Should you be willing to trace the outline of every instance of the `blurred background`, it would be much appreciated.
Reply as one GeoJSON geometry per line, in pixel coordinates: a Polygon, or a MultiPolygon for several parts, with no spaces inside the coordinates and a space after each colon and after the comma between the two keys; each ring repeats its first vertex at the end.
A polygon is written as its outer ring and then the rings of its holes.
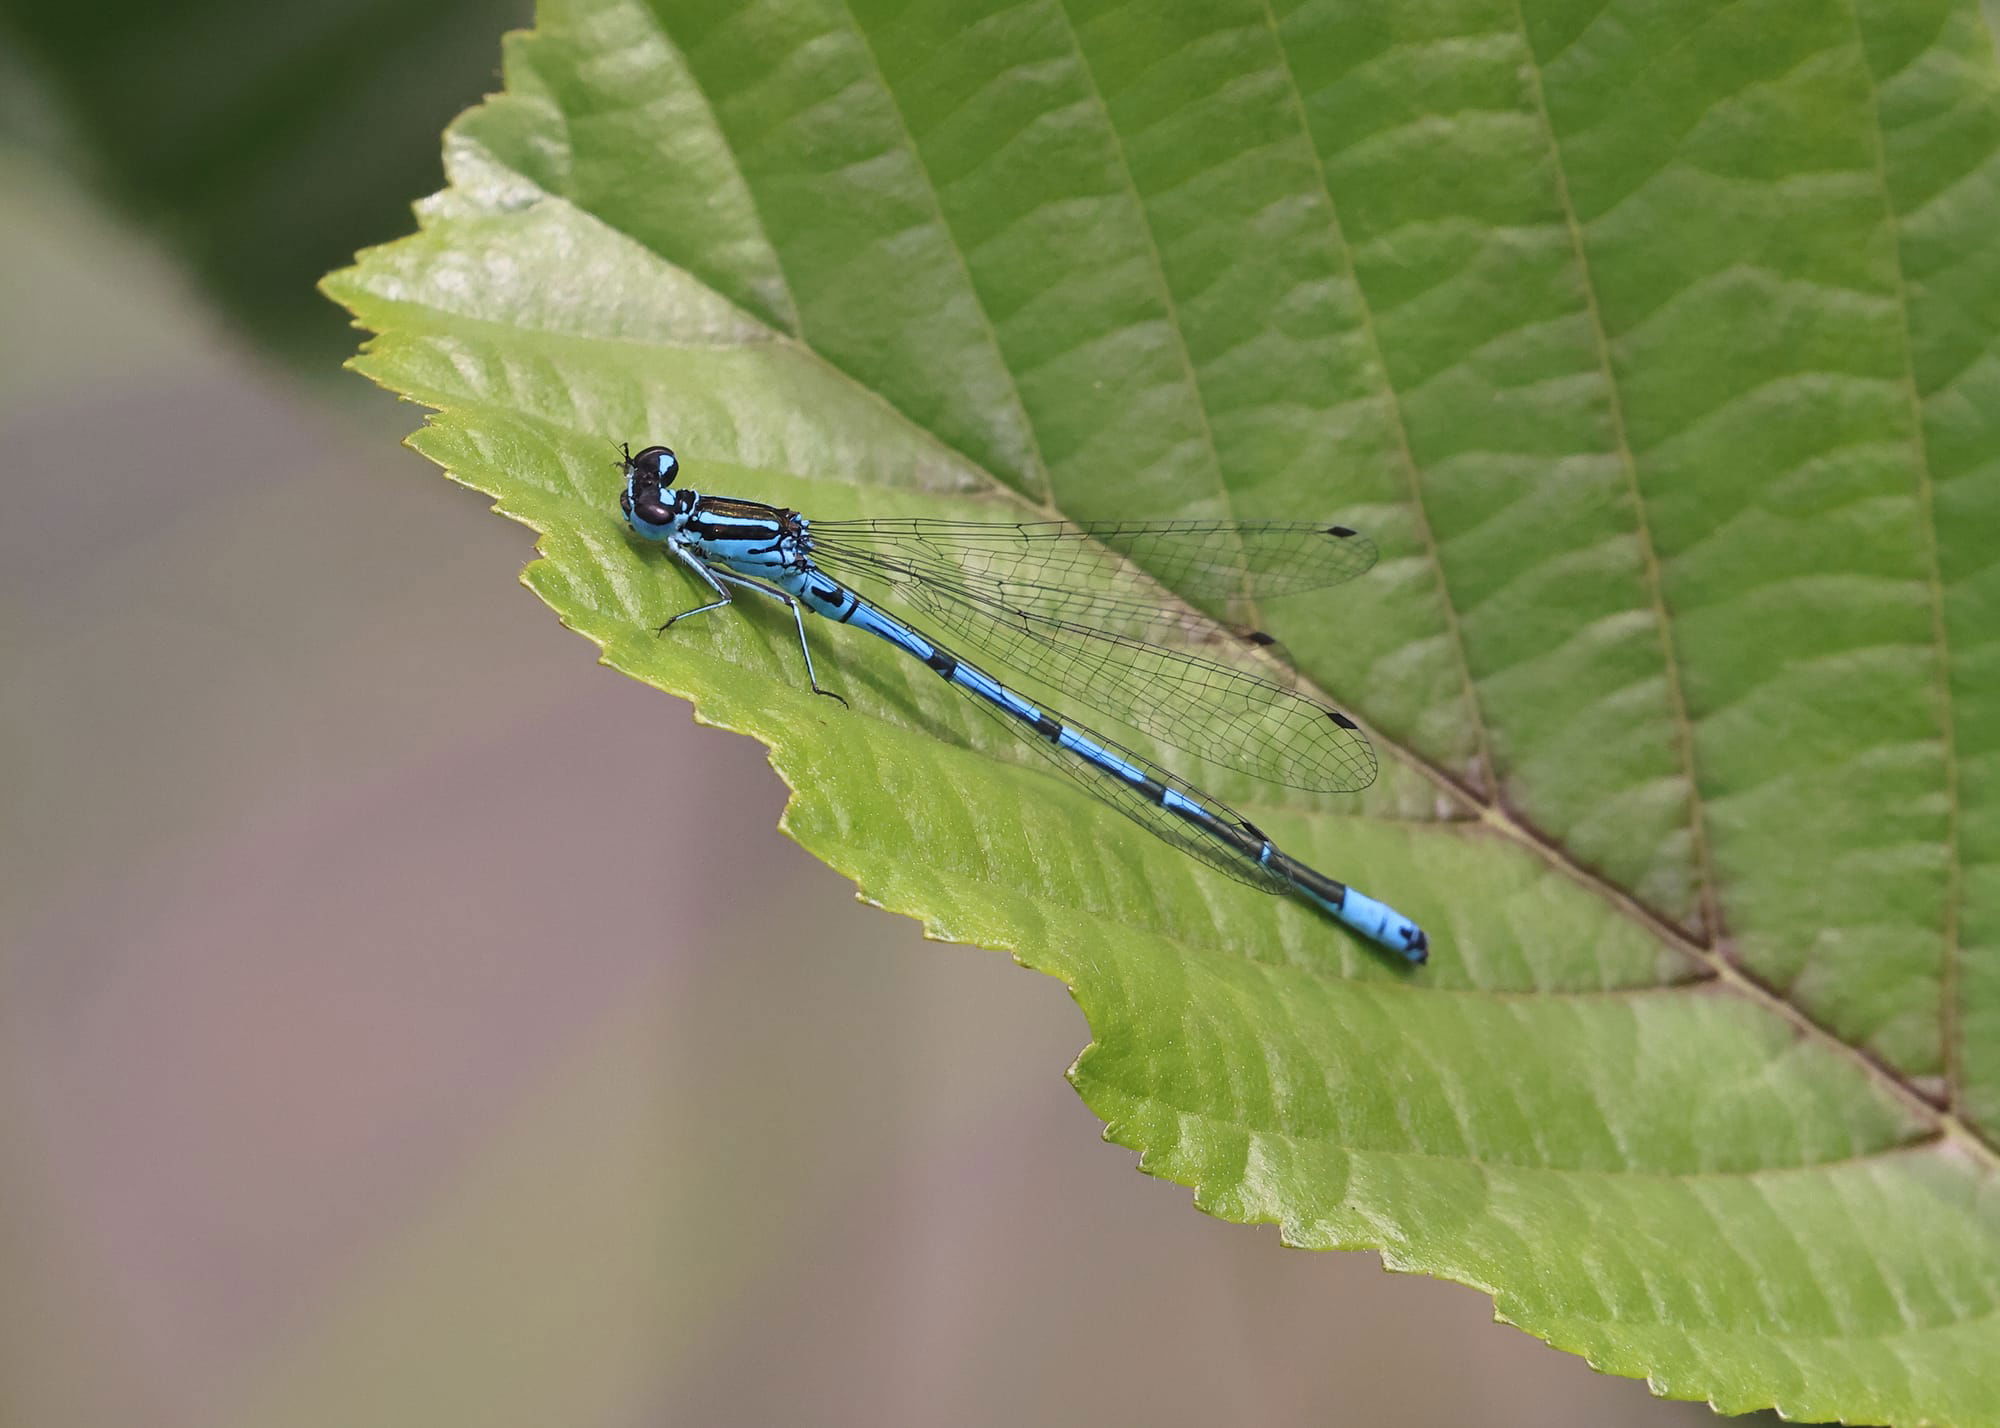
{"type": "Polygon", "coordinates": [[[685,706],[609,672],[514,581],[531,539],[396,444],[421,418],[337,369],[355,338],[311,284],[358,247],[408,231],[407,202],[439,184],[438,128],[497,82],[498,33],[526,9],[350,1],[288,6],[182,1],[135,10],[0,6],[0,1232],[0,1425],[65,1425],[1496,1424],[1689,1425],[1710,1419],[1493,1323],[1484,1294],[1380,1270],[1376,1257],[1284,1251],[1273,1230],[1216,1223],[1113,1146],[1061,1077],[1088,1034],[1062,987],[988,953],[927,943],[775,832],[785,793],[751,741],[692,725],[685,706]],[[636,773],[623,752],[641,740],[690,772],[669,789],[636,773]]]}

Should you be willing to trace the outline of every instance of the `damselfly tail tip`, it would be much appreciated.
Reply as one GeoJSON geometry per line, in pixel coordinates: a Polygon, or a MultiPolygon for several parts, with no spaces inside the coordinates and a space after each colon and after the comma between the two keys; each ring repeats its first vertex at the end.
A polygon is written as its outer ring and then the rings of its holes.
{"type": "Polygon", "coordinates": [[[1429,948],[1428,935],[1420,928],[1411,927],[1408,933],[1408,940],[1403,950],[1405,958],[1414,965],[1420,966],[1427,963],[1429,948]]]}

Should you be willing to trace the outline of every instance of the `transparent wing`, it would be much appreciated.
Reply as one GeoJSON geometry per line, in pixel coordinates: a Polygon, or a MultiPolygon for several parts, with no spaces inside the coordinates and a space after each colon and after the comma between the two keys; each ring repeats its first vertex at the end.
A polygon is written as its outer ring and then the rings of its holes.
{"type": "Polygon", "coordinates": [[[1364,574],[1377,560],[1376,546],[1366,536],[1339,524],[1306,522],[1227,523],[1194,521],[1069,523],[1057,522],[993,523],[894,519],[813,522],[814,547],[957,571],[969,578],[990,580],[1017,591],[1017,604],[1060,595],[1062,606],[1041,613],[1092,624],[1089,612],[1100,607],[1123,612],[1145,602],[1143,594],[1131,588],[1107,588],[1100,546],[1122,553],[1161,583],[1184,596],[1205,599],[1273,597],[1335,586],[1364,574]]]}
{"type": "MultiPolygon", "coordinates": [[[[951,541],[884,532],[884,543],[900,537],[906,544],[877,551],[838,539],[823,540],[815,523],[814,559],[835,576],[880,583],[976,649],[1170,744],[1261,779],[1313,791],[1344,792],[1367,787],[1377,775],[1377,761],[1368,741],[1345,715],[1274,682],[1248,665],[1247,650],[1227,650],[1236,667],[1189,651],[1190,641],[1213,637],[1212,627],[1146,597],[1136,585],[1125,591],[1073,587],[1027,576],[1041,551],[1080,573],[1102,571],[1102,562],[1067,538],[1019,551],[1008,534],[1041,527],[950,525],[951,541]],[[951,543],[968,528],[977,535],[964,546],[951,543]],[[962,552],[972,557],[963,568],[947,558],[962,552]],[[996,550],[1005,560],[981,561],[996,550]]],[[[1325,527],[1287,526],[1295,547],[1308,530],[1326,543],[1325,527]]],[[[882,522],[876,528],[939,527],[935,522],[882,522]]],[[[1278,544],[1264,547],[1275,571],[1278,544]]],[[[1374,558],[1371,545],[1356,573],[1374,558]]],[[[1177,524],[1175,538],[1190,533],[1177,524]]]]}

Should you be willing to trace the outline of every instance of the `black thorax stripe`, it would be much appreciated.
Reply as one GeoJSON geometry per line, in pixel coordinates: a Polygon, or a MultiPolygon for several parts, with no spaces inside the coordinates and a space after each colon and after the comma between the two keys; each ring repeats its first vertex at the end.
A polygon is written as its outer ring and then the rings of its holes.
{"type": "Polygon", "coordinates": [[[781,524],[784,513],[781,509],[767,504],[722,497],[702,497],[697,509],[701,516],[724,520],[766,522],[775,528],[781,524]]]}
{"type": "Polygon", "coordinates": [[[778,534],[777,530],[771,526],[759,524],[727,524],[698,519],[691,526],[701,538],[716,542],[751,542],[763,539],[772,540],[774,549],[778,534]]]}
{"type": "Polygon", "coordinates": [[[782,510],[760,503],[725,498],[703,497],[690,523],[698,534],[706,540],[748,542],[764,539],[775,540],[782,532],[782,510]]]}

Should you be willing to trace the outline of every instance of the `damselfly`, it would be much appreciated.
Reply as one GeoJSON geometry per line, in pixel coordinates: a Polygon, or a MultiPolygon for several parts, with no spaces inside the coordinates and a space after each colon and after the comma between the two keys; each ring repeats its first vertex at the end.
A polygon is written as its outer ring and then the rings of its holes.
{"type": "Polygon", "coordinates": [[[624,451],[622,507],[634,532],[661,542],[716,595],[712,601],[676,615],[661,627],[731,604],[730,587],[758,591],[792,611],[812,689],[846,703],[817,682],[800,607],[877,635],[974,696],[1084,787],[1161,838],[1255,888],[1299,897],[1411,963],[1427,960],[1427,934],[1396,910],[1290,858],[1250,821],[1148,759],[1022,695],[848,587],[848,577],[884,589],[1036,681],[1104,709],[1156,738],[1257,777],[1310,790],[1353,791],[1371,784],[1378,766],[1366,738],[1346,716],[1251,670],[1147,638],[1164,623],[1180,623],[1166,604],[1131,588],[1095,588],[1077,581],[1099,541],[1127,554],[1173,588],[1191,596],[1274,595],[1336,584],[1364,572],[1376,559],[1373,544],[1346,526],[1305,523],[1121,522],[1103,525],[954,522],[916,519],[810,522],[796,511],[673,487],[680,463],[668,447],[624,451]]]}

